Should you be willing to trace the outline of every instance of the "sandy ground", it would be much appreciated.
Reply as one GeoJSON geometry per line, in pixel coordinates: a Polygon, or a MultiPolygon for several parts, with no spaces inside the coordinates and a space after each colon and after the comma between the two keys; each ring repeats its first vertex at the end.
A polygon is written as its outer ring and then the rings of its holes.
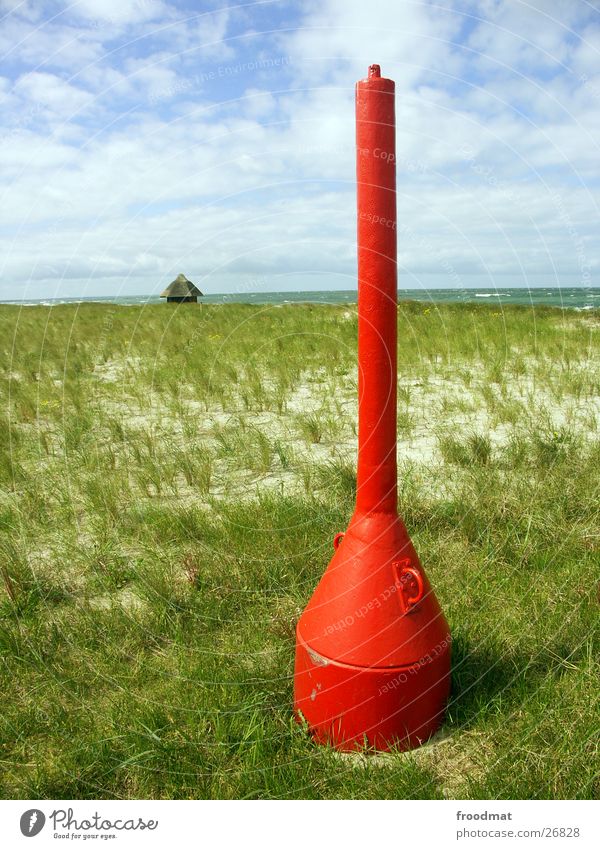
{"type": "MultiPolygon", "coordinates": [[[[269,410],[256,412],[247,410],[241,400],[226,412],[216,407],[207,409],[205,401],[193,400],[193,387],[182,387],[182,407],[194,423],[196,431],[193,441],[208,447],[214,456],[210,494],[214,497],[251,497],[261,490],[273,489],[290,493],[303,488],[300,466],[326,463],[335,459],[354,464],[357,450],[356,420],[357,410],[356,370],[340,377],[335,384],[323,374],[312,371],[290,394],[281,413],[269,410]],[[260,473],[237,466],[234,457],[223,456],[216,434],[219,429],[251,433],[253,428],[289,453],[290,461],[287,469],[274,457],[267,470],[260,473]],[[311,414],[323,419],[323,433],[320,441],[311,441],[298,427],[299,418],[311,414]]],[[[493,451],[505,445],[513,433],[526,429],[529,421],[543,418],[549,430],[569,427],[585,438],[595,436],[600,418],[600,397],[578,399],[570,394],[560,399],[525,374],[495,385],[486,381],[483,367],[448,371],[442,376],[429,376],[424,379],[400,378],[398,386],[398,459],[400,468],[410,466],[425,473],[433,482],[442,463],[439,440],[447,435],[461,438],[474,433],[489,437],[493,451]]],[[[158,395],[150,398],[148,407],[142,411],[128,392],[128,384],[137,364],[109,362],[95,368],[95,379],[116,384],[121,393],[118,400],[109,400],[99,392],[99,403],[106,414],[119,420],[129,428],[146,431],[163,440],[184,447],[187,443],[180,420],[158,395]]],[[[198,494],[182,480],[178,485],[178,499],[198,502],[198,494]]]]}

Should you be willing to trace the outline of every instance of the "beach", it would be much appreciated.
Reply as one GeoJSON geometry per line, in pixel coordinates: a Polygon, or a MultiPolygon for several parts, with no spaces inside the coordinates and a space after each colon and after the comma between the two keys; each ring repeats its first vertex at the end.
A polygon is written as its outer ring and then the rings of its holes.
{"type": "Polygon", "coordinates": [[[521,305],[480,290],[481,299],[403,299],[398,308],[398,470],[400,511],[450,623],[453,636],[453,690],[443,735],[414,753],[386,755],[357,764],[311,744],[291,713],[295,623],[331,555],[333,536],[346,527],[354,502],[357,435],[356,303],[285,298],[192,304],[88,303],[0,307],[2,358],[0,421],[1,618],[3,746],[2,796],[16,798],[186,798],[321,797],[384,798],[592,798],[597,791],[591,739],[597,727],[597,567],[600,542],[597,471],[600,458],[600,313],[580,298],[571,310],[532,302],[521,305]]]}

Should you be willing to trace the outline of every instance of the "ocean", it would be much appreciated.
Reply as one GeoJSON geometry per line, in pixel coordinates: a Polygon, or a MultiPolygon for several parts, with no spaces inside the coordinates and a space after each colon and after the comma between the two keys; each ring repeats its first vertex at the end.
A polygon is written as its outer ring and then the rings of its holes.
{"type": "MultiPolygon", "coordinates": [[[[600,309],[600,287],[548,288],[468,289],[398,289],[398,300],[411,300],[429,303],[488,303],[500,305],[513,304],[532,306],[549,306],[581,310],[600,309]]],[[[260,304],[315,303],[340,304],[355,303],[357,299],[357,290],[336,290],[332,291],[263,292],[253,292],[205,295],[200,302],[210,304],[235,303],[260,304]]],[[[43,305],[48,306],[70,303],[104,303],[124,305],[133,305],[165,303],[157,295],[137,296],[107,296],[85,298],[59,298],[0,301],[0,303],[27,306],[43,305]]]]}

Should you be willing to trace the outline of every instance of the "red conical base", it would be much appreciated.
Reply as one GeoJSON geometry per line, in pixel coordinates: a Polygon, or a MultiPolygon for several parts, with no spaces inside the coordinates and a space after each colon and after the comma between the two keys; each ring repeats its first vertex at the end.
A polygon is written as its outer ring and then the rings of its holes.
{"type": "Polygon", "coordinates": [[[367,745],[383,751],[395,746],[404,749],[418,746],[441,725],[450,683],[450,634],[447,622],[419,562],[404,525],[397,515],[384,513],[364,514],[356,512],[320,583],[298,623],[295,678],[295,710],[305,718],[314,737],[346,751],[367,745]]]}

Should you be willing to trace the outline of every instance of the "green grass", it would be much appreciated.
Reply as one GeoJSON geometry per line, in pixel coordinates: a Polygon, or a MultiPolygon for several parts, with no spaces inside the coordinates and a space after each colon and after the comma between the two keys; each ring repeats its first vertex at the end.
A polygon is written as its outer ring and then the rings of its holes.
{"type": "Polygon", "coordinates": [[[294,625],[332,554],[331,540],[350,517],[356,484],[356,307],[295,305],[274,308],[245,306],[123,307],[96,305],[0,309],[0,795],[10,798],[325,798],[590,798],[598,795],[598,628],[600,323],[596,314],[456,305],[428,308],[412,302],[399,307],[399,484],[401,512],[450,622],[454,638],[453,688],[444,737],[409,754],[356,760],[313,745],[291,715],[294,625]]]}

